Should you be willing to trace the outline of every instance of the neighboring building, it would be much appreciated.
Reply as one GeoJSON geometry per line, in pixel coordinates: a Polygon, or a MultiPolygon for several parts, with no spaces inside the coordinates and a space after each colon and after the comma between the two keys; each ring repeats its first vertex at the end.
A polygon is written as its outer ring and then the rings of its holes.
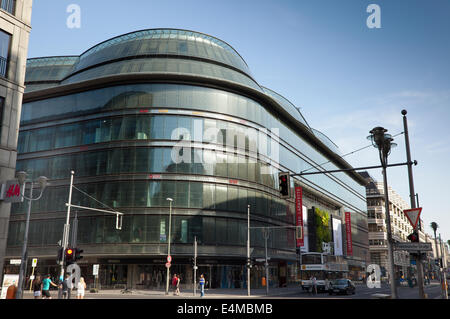
{"type": "MultiPolygon", "coordinates": [[[[198,241],[198,274],[205,273],[209,287],[246,287],[247,204],[251,206],[251,226],[278,226],[269,235],[270,283],[281,286],[298,280],[297,252],[295,245],[295,199],[284,200],[279,196],[278,171],[298,172],[326,163],[321,169],[352,168],[339,154],[338,148],[323,134],[310,128],[298,109],[283,97],[257,83],[240,55],[224,41],[198,32],[170,29],[149,29],[122,35],[96,45],[79,56],[33,58],[28,60],[17,169],[27,171],[35,177],[47,176],[51,183],[40,200],[33,203],[29,242],[29,256],[39,257],[37,272],[58,274],[56,262],[57,243],[61,238],[65,221],[70,169],[75,171],[74,185],[91,197],[74,190],[72,204],[105,208],[93,198],[125,214],[122,230],[115,230],[115,218],[107,214],[78,210],[77,244],[84,250],[84,257],[79,263],[88,282],[92,282],[92,264],[100,264],[99,280],[102,287],[161,287],[165,286],[167,243],[169,232],[169,197],[173,199],[171,238],[172,271],[181,274],[184,285],[192,282],[192,264],[194,236],[198,241]]],[[[344,212],[350,212],[353,254],[340,253],[347,263],[350,276],[361,276],[365,269],[368,251],[365,180],[353,172],[304,176],[294,182],[303,187],[305,209],[320,208],[344,227],[344,212]]],[[[7,255],[11,259],[20,255],[26,204],[13,204],[9,231],[7,255]]],[[[260,229],[251,229],[252,259],[264,258],[264,239],[260,229]]],[[[257,261],[252,270],[252,287],[260,287],[264,272],[263,263],[257,261]]],[[[343,227],[337,231],[336,240],[342,240],[343,227]]]]}
{"type": "MultiPolygon", "coordinates": [[[[22,105],[22,97],[24,90],[24,84],[29,35],[31,28],[31,20],[32,0],[0,0],[0,126],[0,182],[3,183],[8,180],[14,179],[17,154],[17,146],[19,123],[22,105]]],[[[4,260],[8,234],[8,229],[11,203],[5,203],[0,200],[0,270],[3,270],[4,260]]],[[[4,273],[0,271],[0,283],[4,273]]]]}
{"type": "MultiPolygon", "coordinates": [[[[387,241],[386,214],[385,205],[384,184],[373,179],[366,171],[360,174],[367,179],[368,183],[366,187],[367,191],[368,222],[369,228],[369,235],[370,257],[371,262],[379,265],[386,277],[389,270],[389,265],[387,241]]],[[[407,236],[412,233],[413,228],[402,211],[411,207],[388,185],[389,209],[390,213],[392,238],[394,242],[409,242],[407,236]]],[[[403,275],[407,277],[415,266],[411,268],[410,257],[408,252],[404,251],[394,251],[394,260],[395,272],[397,279],[403,275]]],[[[423,231],[420,233],[420,239],[424,239],[423,231]]]]}

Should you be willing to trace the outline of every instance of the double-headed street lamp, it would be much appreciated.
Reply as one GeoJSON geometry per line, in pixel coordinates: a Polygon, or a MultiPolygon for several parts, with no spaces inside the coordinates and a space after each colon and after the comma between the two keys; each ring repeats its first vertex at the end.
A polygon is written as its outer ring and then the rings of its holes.
{"type": "MultiPolygon", "coordinates": [[[[171,223],[172,205],[173,199],[171,198],[166,198],[167,201],[169,201],[169,207],[170,205],[169,214],[169,222],[168,241],[168,245],[167,262],[169,263],[170,250],[171,240],[171,223]]],[[[167,270],[166,281],[166,290],[165,294],[168,295],[169,293],[169,284],[170,272],[170,268],[167,264],[166,266],[167,270]]]]}
{"type": "Polygon", "coordinates": [[[390,134],[386,134],[387,130],[382,127],[376,127],[370,131],[371,135],[367,138],[371,140],[374,147],[378,148],[381,164],[383,168],[384,189],[385,197],[385,202],[387,235],[387,239],[389,259],[389,271],[392,299],[397,299],[397,291],[395,279],[394,262],[394,245],[392,237],[390,216],[389,209],[389,202],[387,180],[387,175],[388,155],[390,154],[391,148],[396,146],[396,144],[391,142],[394,140],[390,134]]]}
{"type": "Polygon", "coordinates": [[[30,193],[29,197],[25,197],[25,188],[27,180],[27,173],[22,171],[17,173],[17,176],[19,184],[23,189],[21,196],[29,201],[28,209],[27,214],[26,221],[24,238],[22,250],[22,255],[19,274],[18,287],[16,294],[16,299],[22,299],[23,295],[23,290],[24,280],[27,263],[27,248],[28,236],[29,224],[31,212],[31,207],[32,201],[39,200],[42,196],[45,188],[46,188],[48,179],[44,176],[40,176],[37,180],[38,185],[41,190],[40,195],[36,198],[32,198],[33,194],[33,188],[34,182],[30,180],[30,193]]]}

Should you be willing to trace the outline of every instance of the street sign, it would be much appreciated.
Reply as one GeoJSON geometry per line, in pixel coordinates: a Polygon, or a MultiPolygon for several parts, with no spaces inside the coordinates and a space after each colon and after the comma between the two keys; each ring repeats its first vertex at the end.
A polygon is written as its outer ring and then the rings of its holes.
{"type": "Polygon", "coordinates": [[[21,263],[21,259],[11,259],[10,262],[10,264],[15,265],[20,265],[21,263]]]}
{"type": "Polygon", "coordinates": [[[166,268],[170,268],[171,267],[171,263],[169,262],[168,262],[165,264],[166,268]]]}
{"type": "Polygon", "coordinates": [[[422,209],[420,206],[419,208],[409,209],[403,211],[403,212],[414,229],[417,227],[417,224],[419,220],[420,214],[422,210],[422,209]]]}
{"type": "Polygon", "coordinates": [[[422,242],[416,243],[417,242],[410,243],[405,242],[401,243],[395,243],[394,245],[394,249],[397,250],[416,251],[432,251],[432,248],[431,243],[420,243],[422,242]]]}
{"type": "Polygon", "coordinates": [[[39,259],[35,258],[33,259],[32,260],[32,267],[36,267],[37,265],[37,260],[39,259]]]}
{"type": "Polygon", "coordinates": [[[98,276],[99,270],[99,264],[94,264],[93,267],[93,274],[94,276],[98,276]]]}
{"type": "Polygon", "coordinates": [[[172,258],[169,254],[167,257],[167,262],[170,263],[171,263],[172,259],[172,258]]]}

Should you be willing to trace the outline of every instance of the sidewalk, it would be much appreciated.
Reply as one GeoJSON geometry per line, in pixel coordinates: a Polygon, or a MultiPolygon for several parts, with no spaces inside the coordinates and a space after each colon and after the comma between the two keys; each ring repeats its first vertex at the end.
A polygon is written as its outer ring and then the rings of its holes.
{"type": "MultiPolygon", "coordinates": [[[[251,293],[250,297],[247,296],[247,289],[205,289],[205,296],[202,298],[218,298],[223,299],[234,298],[262,298],[266,297],[269,298],[279,296],[296,294],[302,291],[301,287],[291,286],[293,287],[277,288],[269,288],[269,295],[266,294],[266,288],[258,289],[251,289],[251,293]]],[[[113,295],[120,295],[124,297],[131,296],[135,298],[139,296],[151,296],[155,298],[201,298],[199,289],[197,289],[195,297],[194,297],[192,288],[190,289],[181,289],[181,294],[178,296],[174,296],[172,288],[169,292],[169,295],[165,295],[165,290],[161,289],[157,290],[153,290],[133,289],[129,292],[123,293],[123,290],[119,289],[109,289],[101,290],[97,293],[92,293],[86,290],[85,294],[85,298],[96,298],[101,299],[113,295]]],[[[33,298],[31,292],[25,290],[24,297],[28,299],[33,298]]],[[[58,294],[57,290],[52,290],[51,292],[53,299],[57,299],[58,294]]],[[[76,298],[76,290],[72,294],[72,298],[76,298]]]]}

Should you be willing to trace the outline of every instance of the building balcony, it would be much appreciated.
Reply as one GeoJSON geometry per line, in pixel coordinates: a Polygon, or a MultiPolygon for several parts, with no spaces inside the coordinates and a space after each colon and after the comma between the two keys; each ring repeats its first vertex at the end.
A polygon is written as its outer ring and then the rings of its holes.
{"type": "Polygon", "coordinates": [[[387,245],[370,245],[369,250],[371,252],[383,251],[387,250],[387,245]]]}
{"type": "Polygon", "coordinates": [[[382,239],[386,240],[387,238],[387,233],[385,232],[369,232],[368,236],[369,240],[382,239]]]}
{"type": "Polygon", "coordinates": [[[385,225],[385,221],[384,219],[370,218],[368,220],[368,224],[375,224],[379,226],[385,226],[386,224],[385,225]]]}

